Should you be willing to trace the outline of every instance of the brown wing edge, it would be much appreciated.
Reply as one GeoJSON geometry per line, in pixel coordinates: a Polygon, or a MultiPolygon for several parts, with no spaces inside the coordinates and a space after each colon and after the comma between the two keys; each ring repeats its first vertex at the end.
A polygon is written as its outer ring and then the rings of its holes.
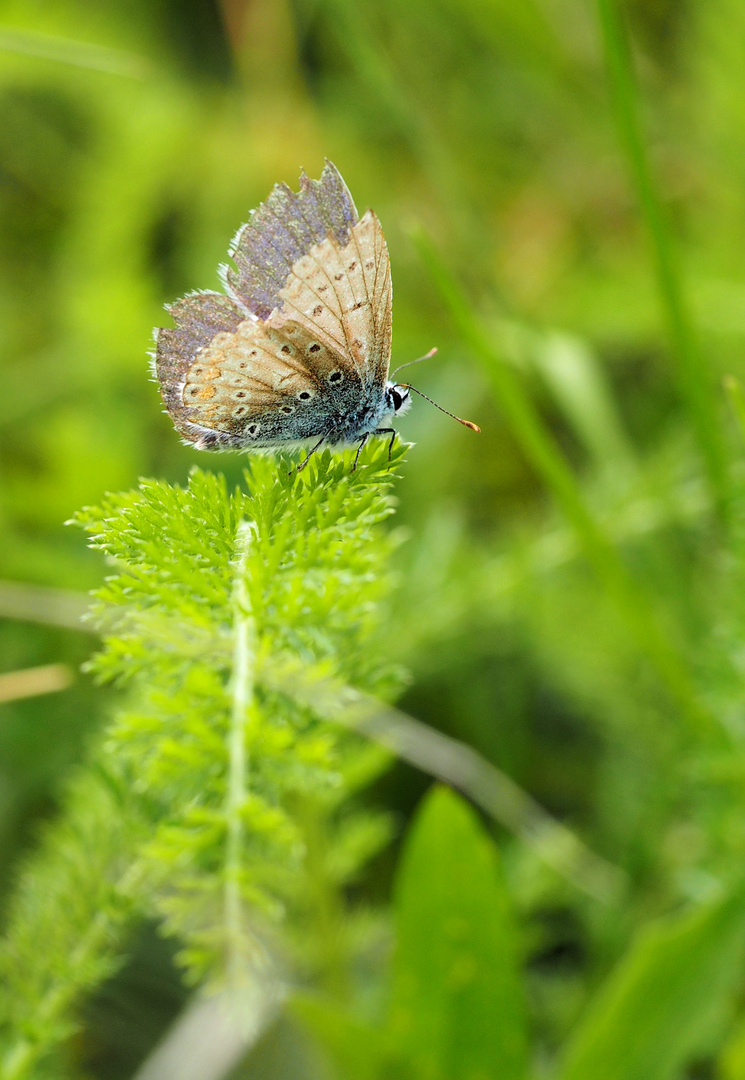
{"type": "Polygon", "coordinates": [[[234,332],[247,315],[230,297],[214,292],[195,292],[166,307],[176,323],[175,328],[159,328],[156,332],[152,369],[159,384],[162,400],[177,430],[192,443],[200,437],[201,429],[189,421],[188,413],[181,396],[187,370],[193,362],[197,351],[211,342],[217,333],[234,332]]]}
{"type": "Polygon", "coordinates": [[[295,193],[285,184],[276,185],[266,201],[253,211],[247,223],[238,231],[229,250],[236,269],[226,265],[219,269],[227,291],[259,318],[266,319],[281,302],[278,295],[286,283],[293,265],[316,244],[331,234],[343,248],[349,242],[351,230],[360,220],[351,195],[338,169],[327,159],[320,180],[311,180],[303,170],[300,176],[300,191],[295,193]]]}

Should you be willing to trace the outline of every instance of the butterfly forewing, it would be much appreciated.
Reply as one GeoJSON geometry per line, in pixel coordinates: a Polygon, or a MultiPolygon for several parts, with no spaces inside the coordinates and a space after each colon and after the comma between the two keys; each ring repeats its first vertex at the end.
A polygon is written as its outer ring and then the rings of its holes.
{"type": "Polygon", "coordinates": [[[279,294],[282,304],[278,312],[279,318],[290,318],[307,327],[329,348],[337,352],[346,370],[356,370],[363,385],[368,387],[384,383],[387,376],[390,355],[391,289],[390,267],[386,245],[378,219],[369,211],[351,231],[348,243],[343,246],[331,235],[314,247],[293,266],[288,283],[279,294]]]}
{"type": "Polygon", "coordinates": [[[292,268],[312,247],[331,236],[341,245],[348,243],[350,230],[357,224],[358,217],[350,192],[333,163],[327,162],[318,181],[312,180],[303,172],[300,179],[300,192],[295,194],[284,184],[277,184],[266,201],[253,212],[248,222],[239,230],[230,251],[236,268],[223,267],[226,285],[233,295],[251,312],[265,320],[280,303],[279,292],[286,284],[292,268]]]}

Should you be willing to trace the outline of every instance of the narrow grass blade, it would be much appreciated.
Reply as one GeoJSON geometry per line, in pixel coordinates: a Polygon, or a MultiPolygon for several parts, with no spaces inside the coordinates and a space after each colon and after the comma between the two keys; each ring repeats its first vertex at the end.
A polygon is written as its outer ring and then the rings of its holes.
{"type": "Polygon", "coordinates": [[[526,792],[509,777],[471,747],[436,730],[395,708],[285,654],[262,662],[259,674],[262,684],[277,692],[287,694],[326,719],[343,725],[377,742],[405,761],[460,791],[533,850],[539,858],[577,888],[601,902],[615,903],[628,885],[624,873],[588,848],[576,834],[551,816],[526,792]]]}
{"type": "Polygon", "coordinates": [[[635,579],[587,506],[578,483],[534,405],[515,375],[503,361],[491,337],[473,313],[467,298],[442,261],[432,242],[421,228],[412,232],[412,238],[462,338],[482,364],[498,402],[523,452],[550,489],[578,537],[587,557],[642,651],[649,659],[672,696],[694,727],[716,731],[719,725],[700,699],[684,662],[662,627],[650,598],[640,582],[635,579]]]}
{"type": "Polygon", "coordinates": [[[670,227],[652,172],[641,128],[637,89],[633,72],[628,37],[618,7],[618,0],[597,0],[600,23],[607,63],[610,87],[620,135],[644,222],[650,238],[659,290],[674,356],[679,368],[680,390],[694,429],[715,503],[724,510],[727,496],[726,453],[717,414],[715,390],[696,337],[684,291],[670,227]]]}
{"type": "Polygon", "coordinates": [[[745,442],[745,394],[741,383],[734,375],[727,375],[724,380],[724,387],[730,402],[733,411],[737,420],[741,437],[745,442]]]}

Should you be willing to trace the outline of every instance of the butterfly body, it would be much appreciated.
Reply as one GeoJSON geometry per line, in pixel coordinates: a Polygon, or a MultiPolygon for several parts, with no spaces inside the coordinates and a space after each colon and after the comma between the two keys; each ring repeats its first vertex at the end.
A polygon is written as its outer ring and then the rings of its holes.
{"type": "Polygon", "coordinates": [[[376,432],[391,432],[389,421],[409,407],[409,390],[388,380],[391,339],[391,280],[388,253],[380,223],[370,210],[360,220],[345,184],[334,166],[327,162],[319,182],[302,175],[299,194],[280,184],[235,237],[231,253],[235,266],[221,270],[226,293],[196,292],[168,307],[176,327],[157,331],[155,369],[166,408],[185,440],[201,449],[280,448],[300,443],[360,444],[376,432]]]}

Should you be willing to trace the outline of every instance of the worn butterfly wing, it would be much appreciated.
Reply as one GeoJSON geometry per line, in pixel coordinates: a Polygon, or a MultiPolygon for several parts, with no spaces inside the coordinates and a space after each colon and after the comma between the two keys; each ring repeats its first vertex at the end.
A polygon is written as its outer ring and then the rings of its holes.
{"type": "Polygon", "coordinates": [[[202,349],[206,349],[219,334],[235,332],[246,315],[230,297],[212,291],[192,294],[166,307],[176,323],[175,328],[160,328],[156,333],[156,346],[154,358],[154,371],[160,384],[161,396],[177,430],[189,441],[196,442],[200,436],[185,405],[183,393],[189,369],[196,361],[202,349]]]}
{"type": "Polygon", "coordinates": [[[380,223],[370,210],[359,221],[350,195],[336,168],[328,162],[318,182],[302,174],[299,194],[280,184],[236,236],[231,252],[236,269],[223,267],[223,279],[231,296],[210,292],[192,294],[168,308],[177,326],[157,333],[155,367],[166,407],[181,434],[200,448],[260,446],[276,446],[322,435],[329,443],[357,437],[381,416],[390,355],[391,317],[391,277],[387,250],[380,223]]]}
{"type": "Polygon", "coordinates": [[[286,184],[276,185],[266,201],[251,213],[249,220],[235,235],[230,251],[236,269],[223,265],[221,273],[227,289],[239,302],[260,319],[267,319],[273,310],[281,305],[280,292],[286,286],[294,265],[315,246],[331,235],[342,248],[349,242],[351,229],[358,223],[358,215],[350,193],[336,167],[328,161],[318,181],[312,180],[303,172],[300,178],[300,193],[293,193],[286,184]]]}
{"type": "Polygon", "coordinates": [[[233,332],[221,331],[201,350],[184,374],[180,409],[181,430],[201,448],[224,447],[276,446],[304,440],[323,434],[332,439],[352,402],[360,398],[360,384],[356,375],[344,370],[337,356],[299,323],[286,320],[279,330],[267,322],[247,319],[240,322],[233,332]]]}

